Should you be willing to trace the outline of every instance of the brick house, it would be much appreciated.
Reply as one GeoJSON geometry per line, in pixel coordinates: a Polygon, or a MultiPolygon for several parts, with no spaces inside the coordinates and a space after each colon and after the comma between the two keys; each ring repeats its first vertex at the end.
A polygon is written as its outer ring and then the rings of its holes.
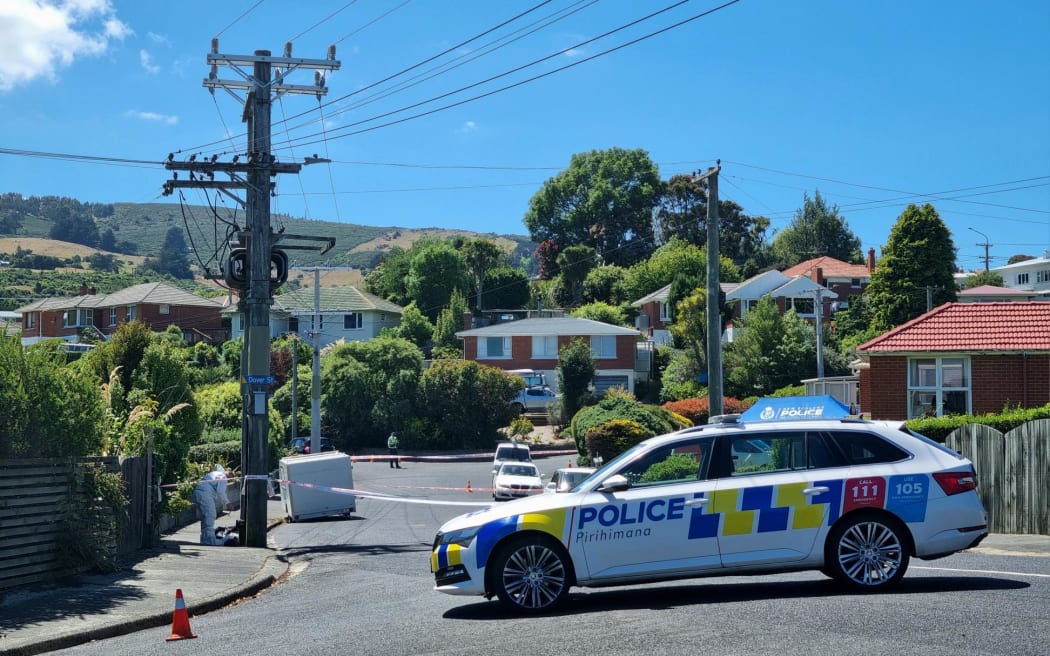
{"type": "Polygon", "coordinates": [[[1050,302],[947,303],[857,347],[861,358],[860,376],[861,408],[874,419],[900,420],[929,415],[997,413],[1007,405],[1025,408],[1041,407],[1050,402],[1050,302]]]}
{"type": "Polygon", "coordinates": [[[823,318],[828,321],[834,312],[848,306],[850,296],[856,296],[864,293],[871,280],[871,275],[875,268],[875,250],[869,247],[865,264],[852,264],[827,256],[810,259],[788,268],[781,272],[787,277],[804,276],[834,293],[825,298],[823,318]]]}
{"type": "Polygon", "coordinates": [[[82,286],[79,295],[74,297],[55,297],[38,300],[15,310],[22,315],[22,342],[23,346],[49,339],[60,339],[70,342],[79,342],[83,330],[92,330],[104,337],[111,335],[125,322],[138,319],[156,332],[161,332],[174,325],[182,329],[183,337],[187,342],[194,343],[198,341],[221,342],[228,338],[227,330],[223,328],[221,314],[224,303],[218,300],[205,298],[161,282],[139,284],[107,295],[98,295],[93,287],[82,286]]]}
{"type": "Polygon", "coordinates": [[[587,319],[567,317],[534,318],[503,322],[484,327],[460,331],[455,335],[463,340],[463,358],[505,370],[532,369],[544,373],[548,383],[556,393],[556,371],[559,350],[577,337],[585,339],[590,344],[596,367],[594,386],[598,392],[611,387],[622,387],[633,392],[637,375],[647,375],[647,368],[637,371],[637,343],[641,333],[636,330],[587,319]]]}

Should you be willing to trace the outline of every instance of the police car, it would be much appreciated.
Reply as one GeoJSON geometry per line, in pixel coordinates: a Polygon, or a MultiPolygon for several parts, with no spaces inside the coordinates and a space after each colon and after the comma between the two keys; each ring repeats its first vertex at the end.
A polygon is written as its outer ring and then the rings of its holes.
{"type": "Polygon", "coordinates": [[[901,580],[912,557],[933,559],[975,546],[988,534],[987,514],[976,492],[976,475],[970,460],[898,423],[856,419],[741,422],[731,415],[721,422],[691,428],[647,440],[615,458],[569,493],[534,496],[457,517],[444,524],[435,537],[430,563],[438,591],[450,594],[495,596],[506,605],[523,612],[541,612],[564,602],[572,586],[597,587],[716,575],[733,575],[816,569],[854,590],[882,590],[901,580]]]}

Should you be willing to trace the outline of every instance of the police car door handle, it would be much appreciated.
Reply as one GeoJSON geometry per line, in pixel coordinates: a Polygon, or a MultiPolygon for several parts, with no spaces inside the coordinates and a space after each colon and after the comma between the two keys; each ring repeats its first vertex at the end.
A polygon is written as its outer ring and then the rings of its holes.
{"type": "Polygon", "coordinates": [[[805,488],[802,492],[802,494],[811,496],[828,492],[830,488],[826,486],[815,486],[817,487],[805,488]]]}
{"type": "Polygon", "coordinates": [[[708,504],[709,500],[708,498],[695,498],[693,499],[686,500],[684,505],[687,507],[693,507],[704,506],[708,504]]]}

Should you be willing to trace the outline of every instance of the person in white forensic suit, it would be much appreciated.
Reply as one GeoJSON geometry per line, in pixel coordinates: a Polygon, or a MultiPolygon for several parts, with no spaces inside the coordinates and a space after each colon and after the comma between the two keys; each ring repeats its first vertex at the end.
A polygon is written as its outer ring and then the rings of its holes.
{"type": "Polygon", "coordinates": [[[217,464],[214,470],[206,474],[196,487],[194,492],[196,504],[201,517],[201,530],[200,543],[206,545],[221,545],[223,541],[215,536],[215,522],[220,509],[229,509],[231,505],[227,496],[227,479],[225,470],[222,466],[217,464]]]}

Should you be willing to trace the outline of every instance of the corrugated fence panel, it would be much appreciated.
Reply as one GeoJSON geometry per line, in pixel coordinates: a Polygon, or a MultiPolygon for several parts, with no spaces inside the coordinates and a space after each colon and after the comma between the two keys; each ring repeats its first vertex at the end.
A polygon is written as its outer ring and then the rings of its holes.
{"type": "Polygon", "coordinates": [[[989,525],[992,532],[1005,532],[1002,527],[1008,524],[1014,500],[1010,498],[1005,479],[1005,467],[1004,463],[1005,441],[1003,434],[995,428],[980,424],[970,424],[953,431],[946,440],[946,445],[962,454],[973,462],[978,477],[978,492],[989,514],[989,525]]]}

